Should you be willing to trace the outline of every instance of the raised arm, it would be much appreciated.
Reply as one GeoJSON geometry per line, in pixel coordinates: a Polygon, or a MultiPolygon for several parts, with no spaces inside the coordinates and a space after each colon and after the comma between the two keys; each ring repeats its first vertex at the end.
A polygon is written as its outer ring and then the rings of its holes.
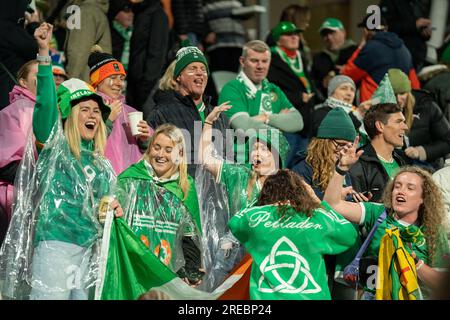
{"type": "Polygon", "coordinates": [[[49,43],[52,37],[53,25],[43,22],[36,30],[34,36],[38,44],[39,50],[39,55],[43,58],[47,57],[49,61],[39,61],[37,80],[37,91],[36,102],[33,117],[33,131],[37,140],[36,143],[38,150],[42,149],[43,145],[47,140],[55,123],[58,119],[58,115],[56,91],[52,71],[49,54],[49,43]]]}
{"type": "Polygon", "coordinates": [[[202,133],[200,141],[199,156],[200,161],[206,168],[210,172],[216,177],[217,177],[220,166],[222,160],[216,158],[212,156],[214,145],[212,141],[212,126],[214,122],[218,119],[221,113],[231,108],[231,105],[228,105],[229,101],[226,101],[220,105],[215,107],[211,112],[206,118],[204,124],[202,133]]]}
{"type": "Polygon", "coordinates": [[[345,175],[353,164],[357,162],[360,156],[363,152],[362,150],[355,152],[359,141],[359,137],[358,135],[353,143],[349,143],[340,150],[339,158],[333,175],[325,191],[323,200],[327,202],[332,208],[351,222],[359,224],[361,218],[362,210],[359,204],[342,200],[341,193],[345,175]]]}

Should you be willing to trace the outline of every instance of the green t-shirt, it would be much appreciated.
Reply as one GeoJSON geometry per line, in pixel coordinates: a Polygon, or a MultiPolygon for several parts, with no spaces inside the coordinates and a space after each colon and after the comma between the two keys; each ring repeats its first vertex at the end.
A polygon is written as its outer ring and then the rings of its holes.
{"type": "Polygon", "coordinates": [[[242,72],[235,81],[233,80],[227,83],[223,88],[219,96],[219,104],[228,101],[230,101],[231,108],[225,112],[226,116],[230,119],[231,123],[238,115],[247,114],[251,117],[264,113],[277,114],[283,109],[289,109],[293,107],[287,97],[279,87],[265,79],[262,83],[260,88],[257,88],[242,72]]]}
{"type": "Polygon", "coordinates": [[[398,163],[394,160],[391,162],[386,162],[379,158],[380,161],[387,173],[390,178],[392,179],[396,173],[398,171],[399,167],[398,163]]]}
{"type": "Polygon", "coordinates": [[[249,208],[239,212],[231,219],[228,225],[232,233],[244,246],[253,259],[250,281],[250,298],[255,300],[268,299],[322,300],[331,298],[327,283],[325,263],[323,256],[329,254],[340,254],[352,246],[356,239],[357,234],[351,223],[334,211],[326,210],[322,207],[315,210],[311,218],[301,213],[296,213],[291,207],[289,212],[279,215],[277,206],[269,205],[249,208]]]}
{"type": "MultiPolygon", "coordinates": [[[[384,221],[379,225],[367,250],[364,256],[373,256],[378,257],[379,250],[382,237],[386,234],[384,230],[397,227],[400,231],[400,235],[405,245],[406,250],[410,253],[410,247],[405,243],[410,243],[417,257],[423,260],[426,264],[430,264],[431,260],[429,256],[426,241],[418,242],[419,243],[410,242],[402,236],[402,230],[404,230],[408,227],[407,223],[397,220],[391,216],[389,214],[384,221]]],[[[370,202],[361,202],[362,214],[361,223],[369,233],[378,218],[385,209],[384,205],[370,202]]],[[[444,266],[443,256],[449,252],[448,244],[444,230],[442,230],[437,238],[440,245],[437,249],[436,260],[430,265],[433,267],[440,267],[444,266]]],[[[425,231],[421,228],[422,232],[425,231]]]]}

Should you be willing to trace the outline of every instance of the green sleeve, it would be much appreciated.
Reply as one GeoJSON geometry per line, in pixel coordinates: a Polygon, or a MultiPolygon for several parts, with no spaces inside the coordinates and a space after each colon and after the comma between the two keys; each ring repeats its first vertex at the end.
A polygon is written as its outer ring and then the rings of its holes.
{"type": "Polygon", "coordinates": [[[379,216],[380,216],[385,209],[384,205],[378,203],[370,202],[362,202],[360,203],[363,213],[363,219],[361,224],[366,228],[367,232],[370,232],[379,216]]]}
{"type": "Polygon", "coordinates": [[[248,229],[249,231],[247,215],[246,213],[252,209],[244,209],[233,216],[230,220],[228,224],[228,226],[232,234],[243,244],[245,244],[248,240],[248,229]]]}
{"type": "Polygon", "coordinates": [[[56,90],[51,65],[38,65],[37,84],[37,91],[36,102],[33,115],[33,132],[38,142],[44,144],[47,140],[58,118],[58,114],[56,90]]]}
{"type": "Polygon", "coordinates": [[[297,132],[302,130],[304,125],[302,116],[298,110],[294,108],[289,113],[279,114],[273,114],[269,115],[269,125],[273,127],[277,128],[284,132],[297,132]]]}
{"type": "Polygon", "coordinates": [[[236,80],[232,80],[225,85],[220,93],[218,101],[219,105],[229,100],[229,104],[232,106],[229,110],[225,111],[225,115],[230,119],[230,122],[232,122],[235,114],[244,113],[249,114],[248,106],[248,102],[245,93],[241,84],[236,80]]]}
{"type": "Polygon", "coordinates": [[[272,107],[273,114],[274,113],[278,114],[282,109],[294,109],[296,110],[284,93],[279,87],[274,84],[270,84],[272,85],[272,107]]]}

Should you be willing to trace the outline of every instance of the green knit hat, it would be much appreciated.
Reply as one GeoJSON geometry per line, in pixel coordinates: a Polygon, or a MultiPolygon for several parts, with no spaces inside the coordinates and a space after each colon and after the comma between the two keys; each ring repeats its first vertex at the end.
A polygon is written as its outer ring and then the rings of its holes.
{"type": "Polygon", "coordinates": [[[209,74],[208,64],[205,57],[201,51],[197,47],[193,46],[187,46],[189,47],[184,47],[178,50],[176,54],[176,63],[173,78],[178,77],[181,72],[191,63],[196,62],[200,62],[204,64],[206,68],[207,73],[209,74]]]}
{"type": "Polygon", "coordinates": [[[346,113],[344,109],[340,107],[336,107],[327,113],[326,117],[322,121],[319,127],[318,131],[317,138],[338,139],[353,142],[357,134],[350,116],[346,113]]]}
{"type": "Polygon", "coordinates": [[[278,41],[281,36],[282,35],[302,32],[302,30],[296,27],[294,23],[285,21],[280,21],[272,30],[272,36],[274,40],[274,41],[278,41]]]}
{"type": "Polygon", "coordinates": [[[79,79],[73,78],[61,83],[57,91],[57,97],[62,119],[66,119],[69,115],[72,109],[79,101],[84,99],[89,98],[97,102],[100,108],[102,115],[103,120],[107,119],[110,113],[110,109],[103,101],[102,97],[97,94],[92,86],[85,82],[79,79]]]}
{"type": "Polygon", "coordinates": [[[375,92],[374,93],[371,98],[371,105],[381,104],[382,103],[391,103],[396,104],[397,102],[396,97],[394,93],[394,91],[390,82],[388,73],[386,73],[375,92]]]}
{"type": "Polygon", "coordinates": [[[408,77],[404,72],[399,69],[398,69],[393,68],[388,70],[388,76],[394,92],[394,94],[401,94],[409,92],[411,92],[411,85],[410,81],[408,77]]]}
{"type": "Polygon", "coordinates": [[[286,160],[289,150],[289,144],[285,137],[283,133],[277,129],[259,129],[254,136],[250,137],[249,142],[250,150],[252,150],[255,142],[258,141],[264,142],[271,150],[272,153],[279,155],[280,163],[281,168],[285,168],[286,164],[286,160]]]}

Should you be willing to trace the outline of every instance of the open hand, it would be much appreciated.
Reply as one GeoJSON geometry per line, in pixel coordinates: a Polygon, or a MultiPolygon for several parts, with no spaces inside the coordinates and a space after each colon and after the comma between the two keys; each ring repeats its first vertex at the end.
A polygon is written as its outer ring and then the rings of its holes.
{"type": "Polygon", "coordinates": [[[205,122],[214,123],[219,117],[222,112],[229,110],[232,106],[227,104],[231,101],[227,101],[215,107],[207,117],[206,116],[205,122]]]}

